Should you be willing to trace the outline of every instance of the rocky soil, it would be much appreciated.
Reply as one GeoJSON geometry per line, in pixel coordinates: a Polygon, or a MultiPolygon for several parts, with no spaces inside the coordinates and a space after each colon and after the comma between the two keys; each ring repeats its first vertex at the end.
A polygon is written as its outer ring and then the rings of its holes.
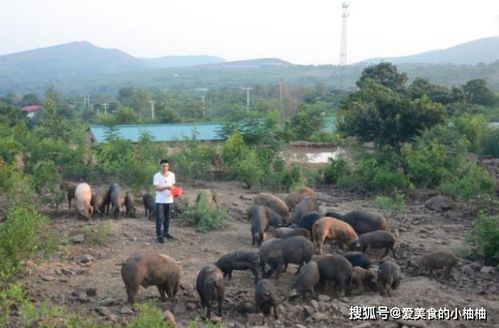
{"type": "MultiPolygon", "coordinates": [[[[384,212],[389,217],[390,229],[398,237],[397,250],[404,277],[399,288],[393,291],[392,296],[383,296],[374,291],[338,298],[334,295],[320,295],[317,300],[289,299],[289,292],[296,267],[292,264],[276,283],[280,303],[278,320],[255,313],[253,275],[248,271],[235,271],[231,281],[226,280],[226,293],[223,322],[227,327],[250,327],[255,326],[278,327],[412,327],[499,327],[499,272],[478,262],[462,260],[452,272],[451,279],[445,280],[438,271],[433,277],[415,275],[409,261],[414,256],[441,249],[451,250],[460,257],[466,254],[465,233],[470,227],[473,218],[466,211],[453,204],[425,204],[429,197],[423,195],[410,201],[405,209],[396,213],[384,212]],[[487,321],[466,321],[461,317],[457,320],[419,320],[415,321],[373,320],[351,321],[350,315],[355,306],[365,307],[412,308],[462,310],[466,308],[484,308],[487,312],[487,321]]],[[[161,302],[156,288],[140,289],[136,303],[151,301],[174,314],[180,327],[195,319],[202,320],[205,313],[201,307],[195,288],[195,279],[200,269],[225,254],[237,250],[258,250],[251,246],[250,228],[243,215],[254,195],[237,183],[223,183],[184,185],[185,197],[192,200],[202,187],[214,190],[222,207],[228,209],[230,220],[222,230],[199,234],[194,229],[182,226],[179,219],[173,219],[171,233],[179,240],[157,245],[154,236],[154,223],[143,217],[143,208],[139,206],[139,217],[116,220],[101,217],[92,222],[77,221],[73,212],[66,209],[49,215],[53,218],[53,228],[70,241],[65,249],[51,259],[32,267],[32,273],[23,281],[33,299],[68,306],[80,312],[119,324],[136,315],[136,310],[126,304],[126,292],[120,275],[121,263],[133,253],[155,250],[173,257],[182,265],[182,287],[174,304],[161,302]],[[107,224],[111,226],[111,233],[103,247],[94,245],[82,234],[85,226],[95,227],[107,224]]],[[[374,210],[372,199],[338,190],[319,190],[318,195],[321,210],[344,212],[354,209],[374,210]]],[[[376,261],[381,254],[374,252],[370,254],[376,261]]],[[[325,250],[334,251],[332,244],[325,250]]]]}

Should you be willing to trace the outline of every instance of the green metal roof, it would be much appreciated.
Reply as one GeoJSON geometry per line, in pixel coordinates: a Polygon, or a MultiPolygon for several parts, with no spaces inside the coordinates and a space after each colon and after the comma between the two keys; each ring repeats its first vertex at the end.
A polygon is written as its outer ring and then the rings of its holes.
{"type": "MultiPolygon", "coordinates": [[[[196,139],[202,141],[213,141],[222,140],[222,137],[218,133],[224,125],[216,123],[198,123],[196,124],[181,123],[177,124],[156,124],[134,125],[117,125],[113,127],[121,138],[134,142],[138,142],[141,132],[146,131],[150,133],[155,142],[163,142],[180,141],[186,138],[190,140],[195,132],[196,134],[196,139]]],[[[99,125],[91,125],[89,130],[93,135],[98,143],[106,143],[106,133],[109,129],[109,126],[99,125]]]]}

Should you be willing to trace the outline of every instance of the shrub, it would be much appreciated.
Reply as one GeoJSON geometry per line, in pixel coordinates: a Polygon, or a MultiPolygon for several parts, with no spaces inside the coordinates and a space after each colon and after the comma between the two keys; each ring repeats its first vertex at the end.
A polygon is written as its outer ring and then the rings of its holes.
{"type": "Polygon", "coordinates": [[[39,193],[42,202],[47,203],[51,205],[55,205],[56,211],[60,204],[64,201],[65,197],[65,193],[59,188],[61,180],[57,172],[55,164],[50,160],[48,160],[39,162],[34,171],[33,178],[33,182],[35,190],[39,193]]]}
{"type": "Polygon", "coordinates": [[[171,327],[171,325],[165,321],[161,309],[152,304],[146,303],[139,305],[139,314],[135,317],[128,321],[126,325],[127,328],[141,328],[145,327],[156,328],[164,328],[171,327]]]}
{"type": "Polygon", "coordinates": [[[448,180],[443,182],[440,186],[440,189],[444,192],[462,200],[468,200],[473,197],[478,197],[486,195],[492,195],[494,190],[495,182],[493,178],[486,173],[486,171],[474,163],[469,163],[459,169],[454,175],[450,176],[448,180]]]}
{"type": "Polygon", "coordinates": [[[111,233],[112,226],[109,222],[104,224],[99,224],[91,226],[85,226],[82,230],[83,235],[85,236],[85,240],[92,244],[100,245],[104,245],[107,241],[107,239],[111,233]]]}
{"type": "Polygon", "coordinates": [[[478,142],[478,147],[477,152],[481,155],[489,155],[499,159],[499,129],[497,128],[494,129],[488,128],[481,133],[480,138],[478,142]]]}
{"type": "Polygon", "coordinates": [[[31,181],[25,176],[21,173],[14,169],[14,167],[5,164],[4,162],[0,161],[0,192],[6,195],[8,203],[6,204],[6,208],[17,206],[26,206],[26,204],[33,204],[35,198],[33,189],[31,185],[31,181]]]}
{"type": "Polygon", "coordinates": [[[403,190],[409,188],[409,183],[403,174],[399,169],[399,164],[393,154],[385,153],[365,154],[358,162],[358,169],[353,173],[358,176],[358,178],[361,185],[365,190],[373,191],[390,192],[396,190],[403,190]]]}
{"type": "Polygon", "coordinates": [[[50,233],[49,222],[47,218],[39,213],[34,209],[30,207],[17,207],[11,209],[8,214],[4,223],[0,225],[0,257],[3,261],[0,261],[0,284],[2,284],[17,274],[27,261],[49,252],[53,250],[55,246],[55,237],[50,233]]]}
{"type": "Polygon", "coordinates": [[[4,290],[0,288],[0,327],[7,327],[9,322],[10,315],[11,309],[27,302],[27,297],[25,292],[20,284],[12,284],[7,287],[4,290]]]}
{"type": "Polygon", "coordinates": [[[387,196],[377,196],[374,200],[374,204],[377,208],[386,210],[390,210],[392,213],[395,212],[400,212],[404,210],[406,206],[405,196],[403,193],[397,192],[396,192],[394,198],[387,196]]]}
{"type": "Polygon", "coordinates": [[[192,179],[209,179],[211,176],[212,166],[212,162],[214,155],[214,148],[209,146],[202,145],[200,141],[196,140],[194,135],[193,138],[185,141],[181,144],[179,144],[179,150],[170,156],[172,163],[172,169],[179,173],[183,178],[192,179]]]}
{"type": "Polygon", "coordinates": [[[189,206],[182,211],[181,217],[184,222],[191,226],[194,226],[199,232],[204,232],[217,229],[221,227],[226,223],[228,216],[227,212],[223,209],[213,208],[209,207],[205,202],[201,201],[193,206],[189,206]]]}
{"type": "Polygon", "coordinates": [[[344,159],[340,158],[334,159],[330,158],[327,166],[323,170],[324,182],[327,184],[338,183],[339,178],[351,174],[349,169],[348,164],[344,159]]]}
{"type": "Polygon", "coordinates": [[[447,154],[444,146],[435,140],[425,143],[421,140],[416,146],[406,145],[402,150],[402,152],[406,162],[409,176],[411,181],[417,186],[425,188],[439,185],[442,180],[451,173],[448,171],[451,169],[447,164],[447,154]]]}
{"type": "Polygon", "coordinates": [[[230,168],[230,172],[233,178],[237,179],[245,183],[249,189],[250,188],[256,185],[260,185],[265,174],[263,167],[255,149],[248,149],[242,156],[242,158],[238,161],[233,163],[230,168]]]}
{"type": "Polygon", "coordinates": [[[487,265],[495,265],[499,264],[499,216],[490,216],[480,215],[473,223],[471,230],[467,236],[467,240],[473,248],[474,252],[483,257],[487,265]]]}

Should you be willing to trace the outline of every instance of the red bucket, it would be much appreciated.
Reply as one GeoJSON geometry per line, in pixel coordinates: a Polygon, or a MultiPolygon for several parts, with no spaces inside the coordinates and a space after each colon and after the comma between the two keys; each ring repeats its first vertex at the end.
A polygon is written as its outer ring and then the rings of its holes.
{"type": "Polygon", "coordinates": [[[179,187],[174,187],[170,190],[173,197],[180,197],[182,195],[183,191],[183,189],[179,187]]]}

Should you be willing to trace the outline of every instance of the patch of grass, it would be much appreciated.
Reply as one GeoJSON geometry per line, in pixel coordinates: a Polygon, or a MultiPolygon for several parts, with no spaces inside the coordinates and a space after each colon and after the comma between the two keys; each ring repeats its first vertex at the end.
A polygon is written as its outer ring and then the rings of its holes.
{"type": "Polygon", "coordinates": [[[125,327],[130,328],[142,328],[146,327],[155,328],[174,328],[170,323],[165,321],[163,315],[162,311],[158,307],[153,304],[147,303],[143,304],[139,305],[139,314],[135,317],[128,321],[125,327]]]}
{"type": "Polygon", "coordinates": [[[85,239],[88,243],[96,245],[104,245],[107,241],[108,238],[111,233],[112,225],[108,221],[107,223],[90,226],[85,226],[82,230],[82,232],[85,237],[85,239]]]}

